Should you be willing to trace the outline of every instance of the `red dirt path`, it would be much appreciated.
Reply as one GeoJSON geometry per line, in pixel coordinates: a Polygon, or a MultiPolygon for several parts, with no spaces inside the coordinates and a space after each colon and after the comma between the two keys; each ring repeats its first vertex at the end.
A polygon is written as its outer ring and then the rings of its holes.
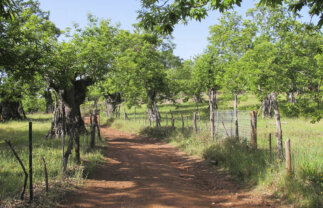
{"type": "Polygon", "coordinates": [[[105,150],[105,163],[99,166],[87,179],[84,186],[80,189],[68,194],[64,205],[57,205],[61,207],[91,207],[132,208],[178,208],[235,207],[274,207],[273,203],[251,194],[251,192],[241,189],[235,184],[223,173],[209,170],[203,161],[197,158],[191,157],[186,155],[170,145],[162,143],[156,143],[151,139],[129,134],[107,127],[101,127],[101,133],[106,139],[109,145],[105,150]]]}

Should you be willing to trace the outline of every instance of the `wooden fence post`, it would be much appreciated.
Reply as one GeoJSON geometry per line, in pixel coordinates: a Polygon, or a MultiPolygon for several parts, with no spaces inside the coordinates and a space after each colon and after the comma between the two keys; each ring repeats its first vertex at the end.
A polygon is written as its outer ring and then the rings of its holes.
{"type": "Polygon", "coordinates": [[[29,180],[30,184],[29,182],[30,198],[30,202],[34,201],[33,200],[33,181],[32,176],[33,176],[32,159],[32,122],[29,122],[29,180]]]}
{"type": "Polygon", "coordinates": [[[252,111],[250,112],[251,118],[251,144],[254,149],[257,149],[257,111],[252,111]]]}
{"type": "Polygon", "coordinates": [[[184,128],[184,120],[182,112],[181,113],[182,126],[182,131],[184,128]]]}
{"type": "Polygon", "coordinates": [[[286,165],[286,170],[288,174],[291,174],[292,173],[291,158],[290,143],[290,139],[288,139],[285,143],[285,149],[286,165]]]}
{"type": "Polygon", "coordinates": [[[23,163],[13,147],[10,141],[9,140],[5,140],[5,141],[9,146],[13,153],[16,158],[21,166],[25,175],[24,184],[22,192],[20,198],[22,201],[24,198],[24,194],[26,189],[28,177],[28,174],[25,168],[23,163]]]}
{"type": "Polygon", "coordinates": [[[189,116],[186,116],[187,129],[188,127],[189,129],[189,125],[188,118],[189,116]]]}
{"type": "Polygon", "coordinates": [[[90,118],[90,137],[91,135],[90,143],[90,147],[93,148],[95,147],[95,125],[93,123],[93,119],[92,121],[93,117],[92,113],[91,111],[90,118]]]}
{"type": "Polygon", "coordinates": [[[194,112],[193,115],[193,128],[195,132],[197,132],[197,128],[196,117],[196,112],[194,112]]]}
{"type": "Polygon", "coordinates": [[[202,131],[201,120],[200,113],[200,109],[198,112],[199,126],[199,131],[201,132],[202,131]]]}
{"type": "Polygon", "coordinates": [[[128,118],[127,114],[124,108],[124,120],[127,120],[128,118]]]}
{"type": "Polygon", "coordinates": [[[268,137],[269,146],[270,160],[272,160],[272,152],[271,139],[271,133],[269,133],[269,139],[268,137]]]}
{"type": "Polygon", "coordinates": [[[136,106],[134,109],[134,120],[136,123],[136,106]]]}

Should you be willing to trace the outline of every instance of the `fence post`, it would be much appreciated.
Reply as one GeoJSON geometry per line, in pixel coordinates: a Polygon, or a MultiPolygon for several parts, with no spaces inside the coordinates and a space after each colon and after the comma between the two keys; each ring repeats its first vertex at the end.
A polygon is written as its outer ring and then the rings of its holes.
{"type": "Polygon", "coordinates": [[[170,111],[171,117],[171,125],[173,129],[175,126],[175,122],[172,111],[170,111]]]}
{"type": "Polygon", "coordinates": [[[182,131],[184,128],[184,120],[182,112],[181,113],[182,126],[182,131]]]}
{"type": "Polygon", "coordinates": [[[189,129],[188,117],[190,116],[186,116],[187,129],[188,127],[189,129]]]}
{"type": "Polygon", "coordinates": [[[167,111],[165,116],[166,122],[166,127],[168,127],[168,116],[167,111]]]}
{"type": "Polygon", "coordinates": [[[199,131],[201,132],[202,131],[201,120],[200,113],[200,109],[198,112],[199,126],[199,131]]]}
{"type": "Polygon", "coordinates": [[[46,193],[48,193],[49,188],[48,179],[48,174],[46,162],[44,157],[42,156],[43,165],[44,165],[45,180],[46,189],[46,193]]]}
{"type": "Polygon", "coordinates": [[[90,118],[90,137],[91,135],[90,143],[90,147],[93,148],[95,147],[95,125],[93,124],[93,120],[91,119],[94,119],[91,111],[90,118]]]}
{"type": "Polygon", "coordinates": [[[195,132],[197,132],[197,128],[196,117],[196,112],[194,112],[193,115],[193,128],[195,132]]]}
{"type": "Polygon", "coordinates": [[[290,139],[288,139],[285,143],[285,149],[286,165],[286,170],[288,174],[291,174],[292,173],[291,160],[290,144],[290,139]]]}
{"type": "Polygon", "coordinates": [[[30,185],[29,183],[30,195],[30,202],[34,201],[33,200],[33,183],[32,178],[33,174],[32,161],[32,122],[29,122],[29,179],[30,185]]]}
{"type": "Polygon", "coordinates": [[[250,112],[251,118],[251,144],[254,149],[257,149],[257,111],[252,111],[250,112]]]}
{"type": "Polygon", "coordinates": [[[124,108],[124,120],[127,120],[127,114],[124,108]]]}
{"type": "Polygon", "coordinates": [[[268,137],[269,146],[270,160],[272,160],[272,153],[271,140],[271,133],[269,133],[269,139],[268,137]]]}
{"type": "Polygon", "coordinates": [[[134,120],[136,123],[136,106],[134,109],[134,120]]]}

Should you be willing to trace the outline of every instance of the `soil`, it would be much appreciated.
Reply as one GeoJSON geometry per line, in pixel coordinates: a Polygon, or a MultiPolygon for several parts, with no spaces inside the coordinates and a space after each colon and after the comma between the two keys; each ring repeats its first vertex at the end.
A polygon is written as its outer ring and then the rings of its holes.
{"type": "Polygon", "coordinates": [[[101,127],[101,133],[108,143],[108,147],[104,148],[105,156],[105,163],[100,165],[88,178],[82,187],[67,194],[66,200],[57,207],[96,207],[127,208],[180,208],[235,207],[279,207],[279,205],[269,198],[261,197],[253,192],[245,189],[233,182],[229,175],[221,171],[210,169],[201,159],[187,155],[176,148],[168,144],[157,142],[152,139],[126,133],[120,131],[109,127],[101,127]]]}

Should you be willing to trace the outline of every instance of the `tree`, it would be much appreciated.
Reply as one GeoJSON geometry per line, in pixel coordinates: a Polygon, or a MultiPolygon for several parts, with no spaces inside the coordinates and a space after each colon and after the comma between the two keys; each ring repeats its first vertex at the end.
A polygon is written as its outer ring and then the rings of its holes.
{"type": "MultiPolygon", "coordinates": [[[[173,1],[165,0],[141,0],[142,9],[139,12],[138,19],[140,19],[142,26],[147,29],[156,30],[162,33],[171,33],[173,30],[175,25],[181,21],[187,22],[188,19],[192,19],[200,21],[207,16],[209,11],[216,10],[223,12],[236,6],[241,6],[242,0],[194,0],[196,1],[188,0],[177,0],[173,1]]],[[[290,3],[289,8],[295,12],[299,11],[306,6],[310,7],[309,13],[311,16],[316,15],[321,17],[318,23],[318,27],[323,25],[323,4],[321,0],[298,0],[298,1],[290,3]]],[[[259,5],[265,5],[268,7],[273,7],[283,4],[283,0],[259,0],[259,5]]]]}
{"type": "Polygon", "coordinates": [[[211,137],[213,139],[215,131],[214,122],[214,110],[217,106],[216,101],[216,93],[221,87],[221,77],[223,74],[223,64],[218,52],[219,51],[213,50],[206,50],[205,53],[196,58],[194,67],[193,72],[194,82],[201,84],[203,89],[206,90],[209,98],[210,121],[211,137]]]}
{"type": "MultiPolygon", "coordinates": [[[[88,17],[89,24],[83,29],[76,28],[72,39],[68,42],[63,42],[57,44],[53,53],[48,62],[47,68],[44,73],[45,77],[51,88],[55,89],[56,95],[59,100],[60,105],[59,109],[65,110],[66,122],[66,130],[69,132],[74,129],[79,133],[84,133],[86,130],[81,116],[80,105],[84,102],[88,85],[92,85],[97,81],[102,79],[103,75],[111,70],[111,66],[114,59],[113,50],[114,52],[114,38],[119,30],[115,27],[111,26],[109,20],[100,20],[90,15],[88,17]]],[[[54,116],[51,129],[49,132],[47,137],[60,136],[65,131],[62,123],[65,118],[54,116]]],[[[59,113],[53,113],[56,115],[63,115],[63,112],[59,113]]]]}
{"type": "MultiPolygon", "coordinates": [[[[48,14],[40,10],[38,3],[31,1],[26,2],[16,2],[17,9],[15,17],[9,18],[0,17],[2,26],[0,36],[0,67],[2,79],[7,83],[0,83],[0,93],[4,93],[7,95],[2,97],[0,105],[3,105],[2,112],[6,111],[6,116],[1,116],[6,119],[16,119],[20,118],[18,110],[19,106],[17,103],[21,102],[23,90],[16,90],[14,93],[12,90],[6,91],[5,87],[17,85],[19,83],[18,89],[23,89],[23,86],[29,86],[37,80],[37,73],[43,70],[44,63],[42,62],[43,58],[47,56],[50,50],[52,41],[56,41],[59,34],[59,31],[52,22],[48,21],[48,14]],[[14,94],[8,95],[9,91],[14,94]],[[9,108],[5,106],[10,106],[9,108]]],[[[32,87],[28,90],[31,91],[32,87]]]]}
{"type": "Polygon", "coordinates": [[[202,102],[202,94],[204,90],[201,83],[196,81],[198,80],[193,78],[194,61],[192,60],[184,60],[180,67],[174,67],[176,68],[167,71],[171,86],[170,88],[175,89],[175,90],[174,94],[178,95],[180,93],[185,96],[184,101],[190,99],[188,98],[193,98],[196,104],[197,109],[198,111],[198,104],[202,102]]]}
{"type": "Polygon", "coordinates": [[[223,89],[230,92],[234,96],[235,126],[235,135],[237,139],[239,138],[237,105],[238,101],[238,95],[243,92],[246,88],[247,80],[245,79],[244,72],[241,67],[241,58],[248,49],[252,48],[253,43],[253,39],[256,34],[256,29],[254,24],[249,20],[243,20],[242,17],[235,12],[225,12],[220,21],[220,23],[210,27],[209,46],[208,46],[210,50],[215,51],[219,54],[219,58],[224,65],[224,73],[222,85],[223,89]]]}
{"type": "Polygon", "coordinates": [[[1,0],[0,3],[0,17],[2,17],[6,19],[8,19],[12,18],[12,17],[16,12],[17,8],[17,4],[21,3],[19,2],[21,1],[7,0],[1,0]]]}
{"type": "Polygon", "coordinates": [[[138,30],[137,32],[132,34],[126,31],[124,33],[120,33],[120,40],[127,45],[122,47],[121,46],[119,54],[116,59],[116,63],[115,67],[116,73],[115,80],[117,80],[122,92],[122,97],[129,106],[135,105],[141,103],[147,103],[149,119],[156,122],[156,126],[160,126],[160,116],[157,105],[157,101],[170,97],[169,92],[168,83],[166,75],[166,68],[168,64],[165,64],[165,60],[162,53],[163,46],[162,41],[157,35],[138,30]]]}
{"type": "Polygon", "coordinates": [[[280,54],[278,49],[275,44],[265,41],[255,45],[255,46],[252,50],[248,50],[243,57],[244,66],[244,70],[247,75],[248,81],[249,89],[258,96],[262,97],[265,95],[271,94],[273,101],[273,107],[275,112],[277,132],[276,133],[278,151],[278,155],[281,160],[283,158],[282,135],[282,131],[280,119],[280,115],[278,105],[278,100],[277,95],[285,90],[285,83],[287,82],[287,78],[284,75],[284,69],[279,65],[278,58],[280,54]],[[261,86],[261,88],[258,87],[261,86]]]}

